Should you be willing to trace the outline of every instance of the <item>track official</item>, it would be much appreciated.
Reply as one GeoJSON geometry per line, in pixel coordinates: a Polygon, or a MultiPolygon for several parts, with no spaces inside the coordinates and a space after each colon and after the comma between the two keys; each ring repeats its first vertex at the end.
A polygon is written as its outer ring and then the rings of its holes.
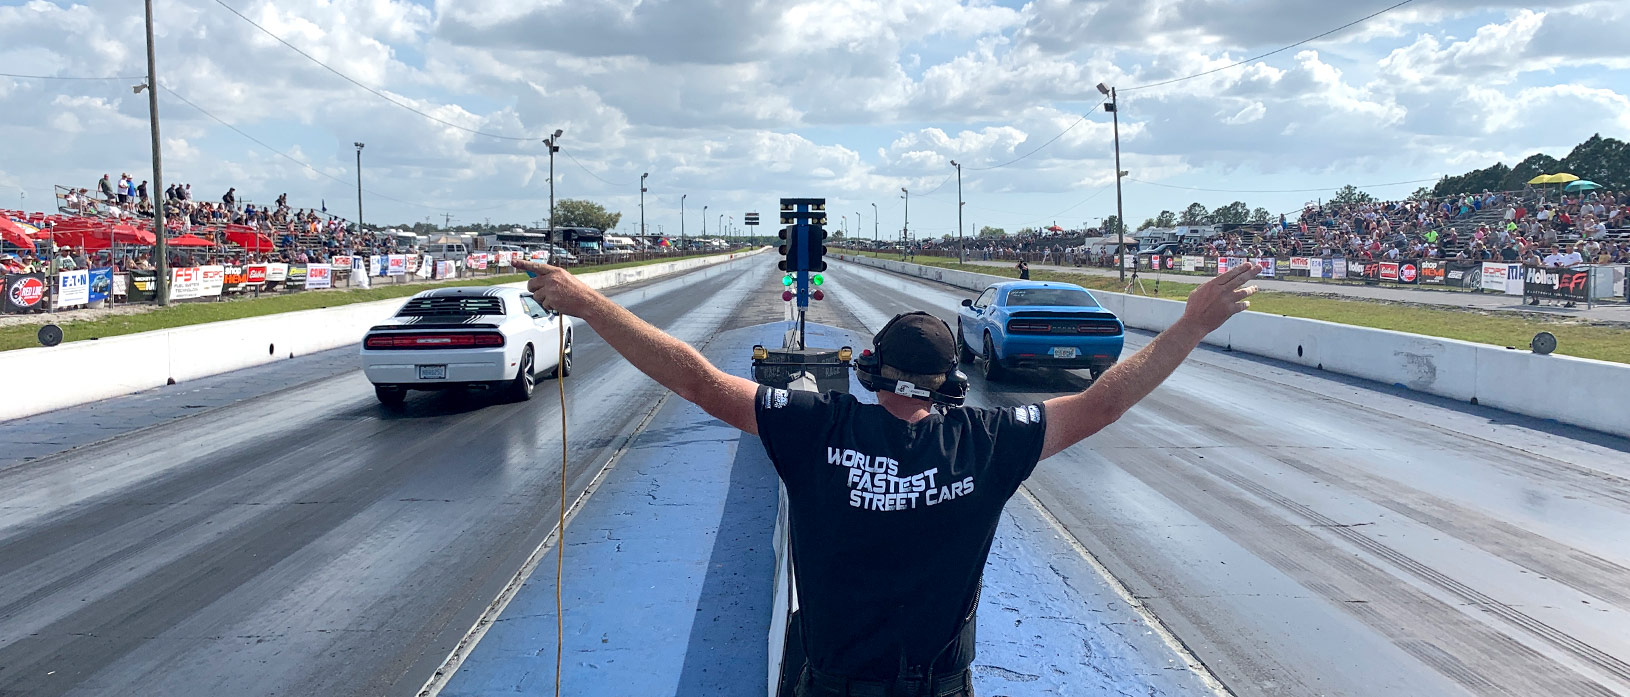
{"type": "Polygon", "coordinates": [[[789,494],[792,556],[799,594],[802,641],[807,659],[794,692],[806,697],[972,697],[969,667],[974,657],[974,615],[983,571],[1002,508],[1040,461],[1107,427],[1161,383],[1210,332],[1247,307],[1257,266],[1245,263],[1192,292],[1183,317],[1143,349],[1110,369],[1085,391],[1036,404],[998,409],[935,406],[935,395],[948,392],[957,378],[955,341],[946,323],[923,312],[899,315],[874,337],[873,372],[861,371],[862,382],[878,392],[875,406],[840,393],[819,394],[772,389],[720,371],[690,346],[656,329],[560,269],[522,260],[515,265],[537,274],[528,287],[542,305],[583,319],[638,369],[711,415],[761,439],[789,494]]]}

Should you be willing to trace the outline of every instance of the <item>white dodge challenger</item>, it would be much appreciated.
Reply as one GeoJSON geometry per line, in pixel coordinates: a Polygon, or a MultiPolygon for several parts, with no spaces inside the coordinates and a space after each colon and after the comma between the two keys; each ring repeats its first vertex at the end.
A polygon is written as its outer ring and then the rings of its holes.
{"type": "Polygon", "coordinates": [[[388,405],[401,404],[407,390],[433,390],[470,386],[492,388],[517,401],[531,398],[538,372],[551,378],[571,374],[573,319],[546,310],[522,289],[495,287],[450,287],[424,291],[410,298],[391,319],[368,330],[360,351],[364,373],[374,385],[378,399],[388,405]],[[565,353],[561,357],[559,338],[560,331],[565,331],[565,353]]]}

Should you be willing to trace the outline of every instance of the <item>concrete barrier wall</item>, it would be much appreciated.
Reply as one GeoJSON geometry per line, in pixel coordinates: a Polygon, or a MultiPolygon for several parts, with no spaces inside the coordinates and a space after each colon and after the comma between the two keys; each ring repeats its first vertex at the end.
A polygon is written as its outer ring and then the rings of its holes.
{"type": "MultiPolygon", "coordinates": [[[[357,343],[367,328],[390,316],[407,300],[403,298],[203,324],[62,345],[0,352],[0,373],[9,377],[8,399],[0,403],[0,420],[12,419],[165,385],[171,381],[181,382],[357,343]]],[[[768,251],[764,248],[750,252],[710,256],[579,275],[592,288],[603,289],[711,265],[768,251]]]]}
{"type": "MultiPolygon", "coordinates": [[[[1630,365],[1556,355],[1544,356],[1497,346],[1246,311],[1206,338],[1208,344],[1449,398],[1463,400],[1516,413],[1630,437],[1630,410],[1625,396],[1630,390],[1630,365]]],[[[1161,332],[1179,319],[1185,306],[1183,302],[1093,290],[1104,307],[1118,315],[1129,328],[1161,332]]],[[[975,292],[1012,278],[840,254],[839,259],[940,282],[975,292]]]]}

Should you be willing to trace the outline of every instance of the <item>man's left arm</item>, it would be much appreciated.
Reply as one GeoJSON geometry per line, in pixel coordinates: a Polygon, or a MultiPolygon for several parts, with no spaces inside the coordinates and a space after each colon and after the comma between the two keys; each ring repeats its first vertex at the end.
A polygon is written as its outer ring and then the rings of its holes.
{"type": "Polygon", "coordinates": [[[1244,286],[1260,269],[1248,262],[1202,285],[1190,294],[1183,317],[1135,354],[1107,371],[1086,390],[1075,394],[1045,401],[1046,425],[1041,457],[1045,459],[1096,433],[1117,420],[1163,382],[1187,357],[1206,335],[1218,328],[1231,317],[1249,307],[1248,298],[1258,290],[1255,286],[1244,286]]]}

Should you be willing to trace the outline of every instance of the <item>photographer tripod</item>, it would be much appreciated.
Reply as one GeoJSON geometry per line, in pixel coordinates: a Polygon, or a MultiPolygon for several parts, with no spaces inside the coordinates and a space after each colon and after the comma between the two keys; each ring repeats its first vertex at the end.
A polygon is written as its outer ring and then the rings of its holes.
{"type": "MultiPolygon", "coordinates": [[[[1123,293],[1129,294],[1133,294],[1132,288],[1136,286],[1138,294],[1147,296],[1150,295],[1141,280],[1139,268],[1135,264],[1129,277],[1126,285],[1123,289],[1123,293]]],[[[1154,296],[1159,296],[1160,292],[1160,260],[1151,257],[1151,263],[1155,265],[1156,275],[1156,280],[1154,286],[1154,296]]]]}

